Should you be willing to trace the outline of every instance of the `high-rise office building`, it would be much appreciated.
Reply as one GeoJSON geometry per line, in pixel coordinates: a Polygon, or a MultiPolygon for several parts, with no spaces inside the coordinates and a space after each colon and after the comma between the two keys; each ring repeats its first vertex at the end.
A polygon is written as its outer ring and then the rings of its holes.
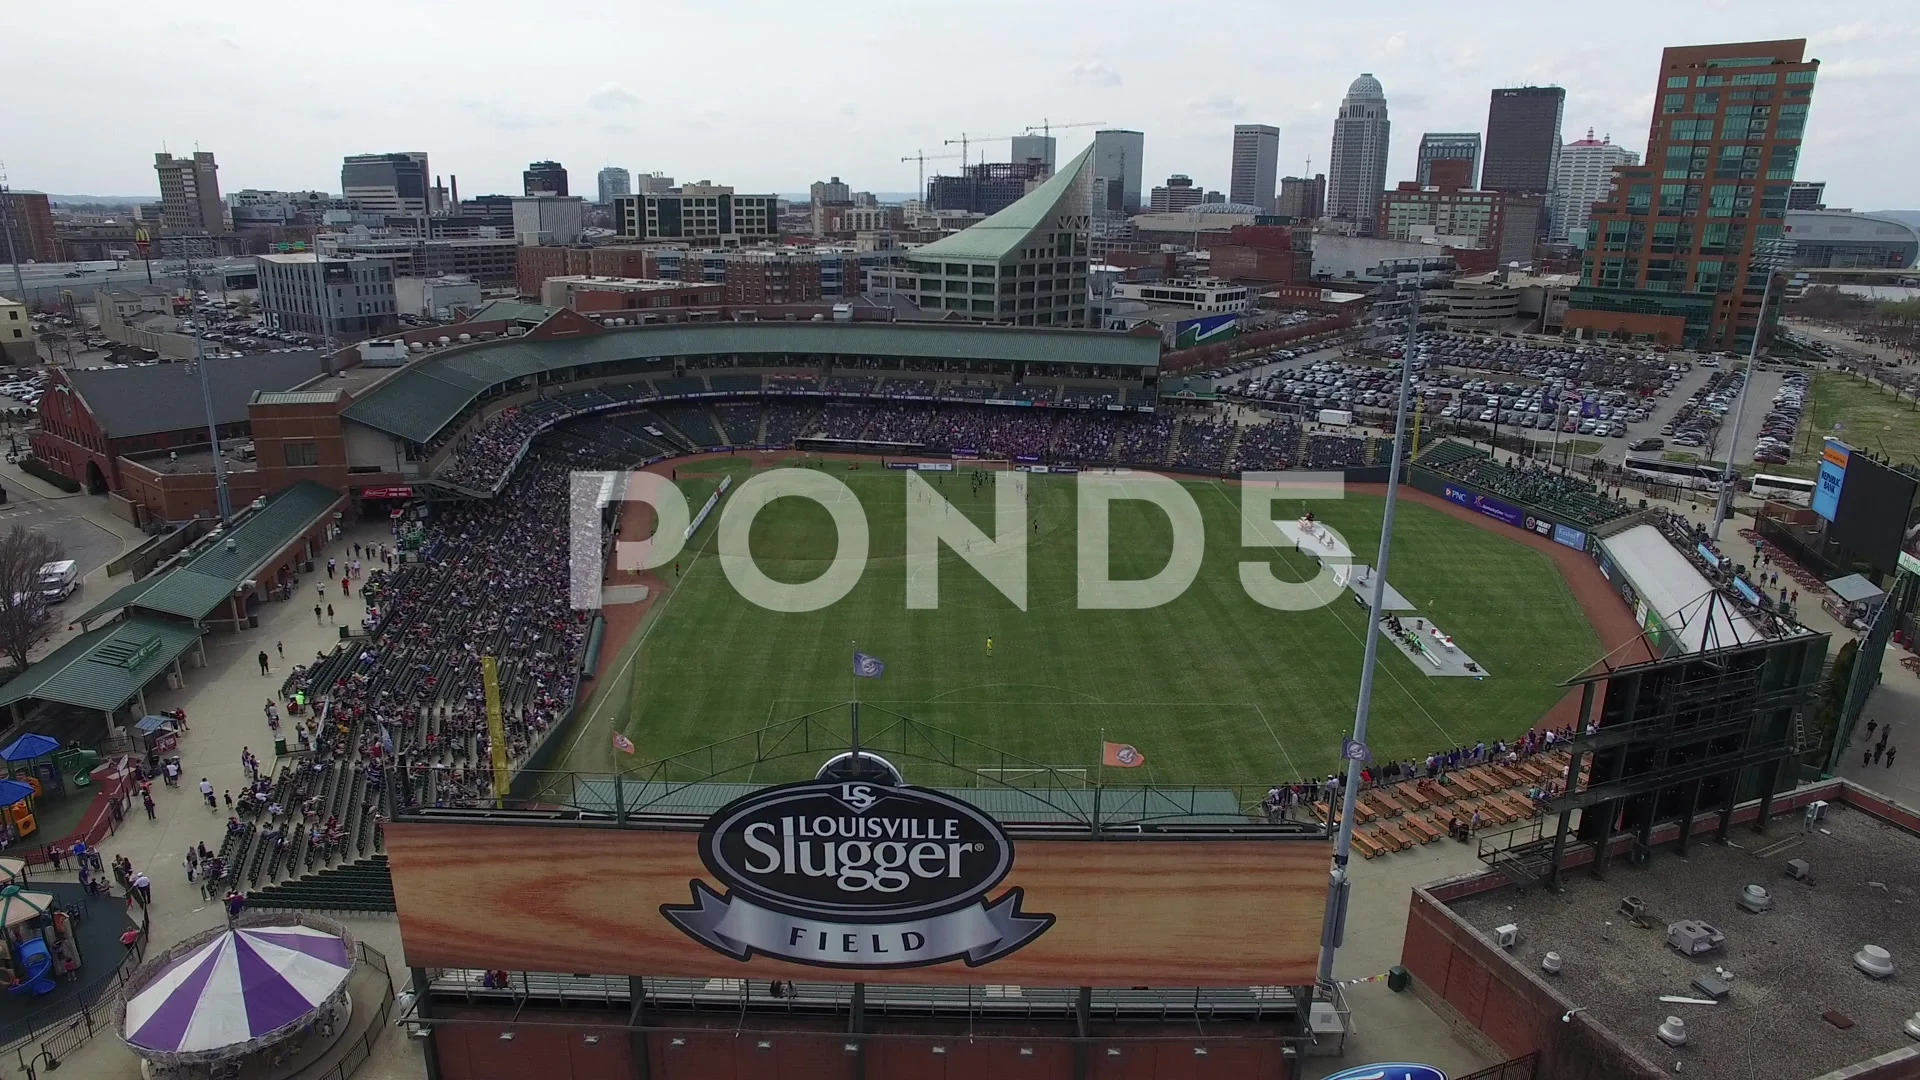
{"type": "Polygon", "coordinates": [[[1281,180],[1276,212],[1298,223],[1307,223],[1324,216],[1327,183],[1325,174],[1317,174],[1311,178],[1297,177],[1285,177],[1281,180]]]}
{"type": "Polygon", "coordinates": [[[846,204],[851,202],[851,188],[837,176],[833,176],[827,181],[814,181],[809,188],[811,205],[816,206],[846,204]]]}
{"type": "Polygon", "coordinates": [[[1387,104],[1382,85],[1368,72],[1352,82],[1337,114],[1333,138],[1325,212],[1328,217],[1350,222],[1357,234],[1373,235],[1379,201],[1385,188],[1390,129],[1387,104]]]}
{"type": "Polygon", "coordinates": [[[527,196],[548,195],[565,196],[569,195],[567,170],[557,161],[533,161],[523,173],[523,194],[527,196]]]}
{"type": "Polygon", "coordinates": [[[600,205],[610,205],[615,197],[631,193],[631,176],[629,170],[615,166],[602,167],[598,174],[597,201],[600,205]]]}
{"type": "Polygon", "coordinates": [[[1423,187],[1432,185],[1431,163],[1436,160],[1465,160],[1470,163],[1464,188],[1477,188],[1482,147],[1481,135],[1477,132],[1428,132],[1423,135],[1418,148],[1416,175],[1417,184],[1423,187]]]}
{"type": "Polygon", "coordinates": [[[351,155],[344,158],[341,179],[343,197],[359,209],[370,212],[398,215],[423,215],[432,212],[428,155],[423,152],[399,152],[381,154],[351,155]]]}
{"type": "Polygon", "coordinates": [[[1548,236],[1553,242],[1565,242],[1573,230],[1583,228],[1590,222],[1593,204],[1605,198],[1616,166],[1638,164],[1638,154],[1611,143],[1610,138],[1595,139],[1590,128],[1585,138],[1565,145],[1560,155],[1551,203],[1551,220],[1548,236]]]}
{"type": "Polygon", "coordinates": [[[1797,211],[1824,209],[1824,192],[1826,181],[1796,181],[1790,188],[1788,196],[1788,209],[1797,211]]]}
{"type": "Polygon", "coordinates": [[[1484,189],[1523,193],[1550,194],[1561,147],[1561,128],[1565,99],[1565,89],[1554,86],[1528,86],[1515,88],[1499,88],[1491,91],[1484,159],[1479,185],[1484,189]]]}
{"type": "Polygon", "coordinates": [[[1143,132],[1123,129],[1096,130],[1093,146],[1091,178],[1095,181],[1104,181],[1104,205],[1094,207],[1094,212],[1112,214],[1131,213],[1139,210],[1144,193],[1142,186],[1144,147],[1143,132]]]}
{"type": "Polygon", "coordinates": [[[1046,135],[1038,136],[1025,135],[1014,137],[1011,141],[1010,161],[1017,164],[1033,162],[1043,163],[1050,172],[1056,165],[1056,139],[1046,135]]]}
{"type": "Polygon", "coordinates": [[[1565,326],[1591,334],[1655,341],[1690,348],[1744,352],[1777,313],[1778,290],[1770,310],[1762,312],[1772,268],[1787,261],[1783,243],[1786,210],[1818,68],[1801,39],[1668,48],[1662,53],[1645,164],[1618,167],[1606,200],[1595,207],[1580,283],[1571,291],[1565,326]]]}
{"type": "Polygon", "coordinates": [[[1180,212],[1204,202],[1206,192],[1194,184],[1190,177],[1183,174],[1174,174],[1168,178],[1164,186],[1156,186],[1150,191],[1149,208],[1157,212],[1180,212]]]}
{"type": "Polygon", "coordinates": [[[1271,125],[1241,124],[1233,128],[1233,144],[1228,201],[1260,207],[1264,213],[1274,213],[1280,129],[1271,125]]]}
{"type": "Polygon", "coordinates": [[[214,234],[228,232],[220,197],[215,158],[211,152],[197,151],[189,158],[176,158],[168,153],[156,153],[154,159],[161,192],[161,223],[164,231],[173,234],[214,234]]]}

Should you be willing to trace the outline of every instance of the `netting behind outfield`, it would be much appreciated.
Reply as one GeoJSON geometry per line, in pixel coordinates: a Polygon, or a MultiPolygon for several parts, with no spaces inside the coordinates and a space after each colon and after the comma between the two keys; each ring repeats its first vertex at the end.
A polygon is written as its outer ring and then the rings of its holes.
{"type": "Polygon", "coordinates": [[[1088,770],[1084,768],[1007,767],[977,767],[974,771],[978,779],[978,786],[1000,785],[1025,788],[1047,787],[1085,788],[1088,783],[1088,770]]]}

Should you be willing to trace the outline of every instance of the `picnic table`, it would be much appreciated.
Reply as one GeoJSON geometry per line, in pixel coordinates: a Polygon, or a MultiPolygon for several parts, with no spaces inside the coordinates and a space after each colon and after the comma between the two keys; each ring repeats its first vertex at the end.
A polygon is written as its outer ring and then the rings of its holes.
{"type": "Polygon", "coordinates": [[[1418,837],[1420,843],[1431,843],[1445,835],[1445,829],[1437,826],[1423,813],[1411,813],[1402,818],[1402,822],[1411,833],[1418,837]]]}

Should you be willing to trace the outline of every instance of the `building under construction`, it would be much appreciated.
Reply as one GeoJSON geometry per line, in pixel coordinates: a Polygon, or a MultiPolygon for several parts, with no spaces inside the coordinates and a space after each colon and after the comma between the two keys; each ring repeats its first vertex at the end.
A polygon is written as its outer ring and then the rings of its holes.
{"type": "Polygon", "coordinates": [[[1042,160],[983,163],[963,166],[961,176],[932,176],[928,186],[928,200],[931,210],[992,214],[1007,207],[1052,175],[1053,168],[1042,160]]]}

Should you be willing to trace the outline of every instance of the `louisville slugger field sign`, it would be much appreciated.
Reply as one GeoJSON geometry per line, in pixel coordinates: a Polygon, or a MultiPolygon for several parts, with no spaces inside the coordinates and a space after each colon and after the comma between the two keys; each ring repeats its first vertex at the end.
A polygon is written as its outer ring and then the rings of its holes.
{"type": "Polygon", "coordinates": [[[692,905],[662,905],[661,914],[679,929],[713,950],[744,962],[756,954],[813,966],[868,969],[922,966],[962,959],[969,966],[982,966],[1022,948],[1054,924],[1054,915],[1021,912],[1022,889],[1015,887],[989,901],[988,894],[1013,870],[1014,846],[996,821],[972,805],[923,788],[818,781],[764,789],[730,803],[709,818],[699,837],[700,860],[727,891],[718,894],[704,880],[691,880],[692,905]]]}

